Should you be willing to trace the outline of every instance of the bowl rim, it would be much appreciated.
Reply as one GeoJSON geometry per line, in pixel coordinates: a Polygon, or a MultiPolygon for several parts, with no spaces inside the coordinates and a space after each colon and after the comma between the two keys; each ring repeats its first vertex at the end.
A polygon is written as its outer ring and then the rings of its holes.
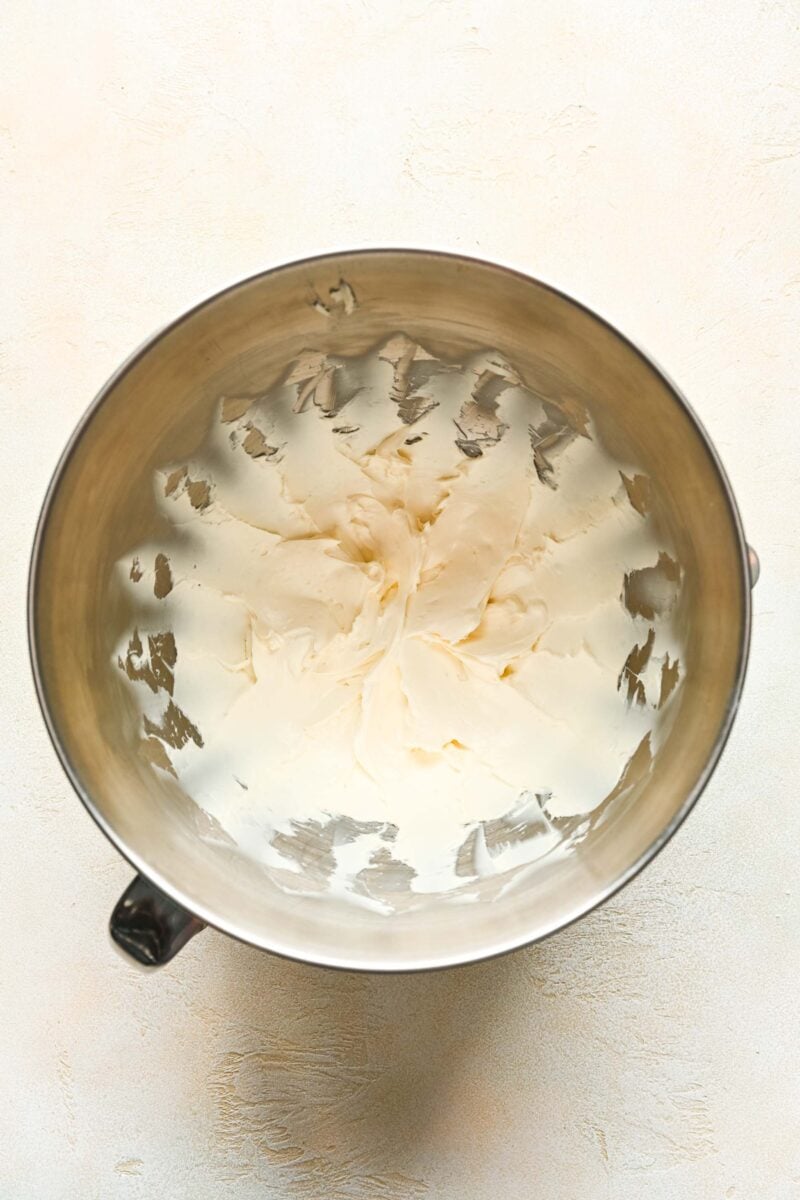
{"type": "Polygon", "coordinates": [[[513,266],[457,251],[422,247],[365,246],[353,249],[332,249],[303,258],[280,262],[241,278],[206,296],[142,341],[103,384],[75,426],[55,466],[40,509],[30,555],[27,588],[27,626],[29,655],[37,700],[52,745],[71,786],[98,827],[136,871],[205,924],[245,944],[297,962],[343,970],[389,974],[441,969],[486,961],[553,936],[604,904],[642,871],[668,843],[694,807],[712,777],[731,732],[740,702],[747,669],[752,627],[751,574],[748,557],[749,550],[734,493],[720,457],[705,428],[678,385],[651,355],[593,308],[560,289],[513,266]],[[538,932],[518,934],[471,953],[455,953],[401,960],[387,958],[366,962],[343,955],[304,953],[302,948],[268,936],[255,938],[186,897],[181,889],[156,871],[124,841],[93,801],[58,734],[49,706],[37,635],[36,604],[42,552],[50,518],[65,473],[84,432],[121,379],[165,337],[207,307],[232,292],[279,273],[358,257],[421,257],[450,260],[466,266],[488,268],[544,290],[592,318],[612,334],[660,378],[691,423],[714,468],[738,544],[743,617],[737,665],[725,715],[701,774],[675,814],[639,857],[591,899],[538,932]]]}

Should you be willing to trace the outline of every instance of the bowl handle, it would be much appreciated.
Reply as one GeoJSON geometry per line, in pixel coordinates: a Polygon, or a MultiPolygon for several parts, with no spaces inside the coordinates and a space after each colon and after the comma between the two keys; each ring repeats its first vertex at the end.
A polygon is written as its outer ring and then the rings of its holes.
{"type": "Polygon", "coordinates": [[[111,915],[109,929],[111,937],[118,947],[137,962],[147,967],[156,967],[166,964],[197,933],[205,927],[203,922],[188,912],[141,875],[137,875],[120,898],[111,915]]]}
{"type": "Polygon", "coordinates": [[[757,554],[753,547],[748,544],[747,549],[748,566],[750,577],[750,583],[751,589],[755,586],[758,581],[760,574],[760,562],[757,554]]]}

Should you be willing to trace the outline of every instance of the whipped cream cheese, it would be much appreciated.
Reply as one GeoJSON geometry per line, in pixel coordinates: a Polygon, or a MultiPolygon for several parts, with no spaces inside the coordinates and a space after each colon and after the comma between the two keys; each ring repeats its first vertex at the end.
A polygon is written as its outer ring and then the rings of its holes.
{"type": "Polygon", "coordinates": [[[682,671],[671,614],[680,586],[680,568],[649,517],[649,480],[611,458],[598,443],[589,415],[578,404],[542,398],[495,352],[478,353],[459,363],[442,361],[401,333],[357,359],[303,352],[280,384],[262,395],[222,397],[205,441],[194,457],[157,473],[156,501],[171,532],[118,564],[137,619],[113,655],[141,713],[141,749],[156,771],[169,773],[242,849],[270,866],[279,885],[306,892],[337,893],[385,911],[405,907],[423,892],[475,896],[475,881],[523,868],[579,836],[588,813],[626,788],[626,773],[636,753],[652,754],[682,671]]]}

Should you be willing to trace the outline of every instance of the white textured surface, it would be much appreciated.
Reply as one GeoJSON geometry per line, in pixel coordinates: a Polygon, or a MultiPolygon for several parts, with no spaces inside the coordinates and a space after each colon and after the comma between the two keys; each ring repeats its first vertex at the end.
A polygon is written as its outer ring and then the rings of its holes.
{"type": "Polygon", "coordinates": [[[0,130],[2,205],[2,597],[3,800],[0,809],[0,1194],[11,1199],[116,1198],[446,1200],[792,1200],[800,1194],[800,810],[799,695],[800,461],[793,429],[800,399],[798,221],[800,206],[800,9],[790,0],[540,5],[506,0],[123,4],[74,3],[63,8],[21,0],[6,6],[0,130]],[[325,973],[271,959],[207,932],[161,974],[143,978],[112,954],[105,940],[106,913],[129,873],[72,796],[47,742],[29,682],[23,614],[27,556],[38,506],[60,448],[95,390],[141,337],[206,293],[263,265],[333,245],[433,243],[512,262],[584,298],[648,347],[684,387],[722,452],[764,569],[755,596],[755,636],[745,702],[723,762],[696,813],[655,864],[607,907],[548,943],[497,962],[431,977],[368,978],[325,973]]]}

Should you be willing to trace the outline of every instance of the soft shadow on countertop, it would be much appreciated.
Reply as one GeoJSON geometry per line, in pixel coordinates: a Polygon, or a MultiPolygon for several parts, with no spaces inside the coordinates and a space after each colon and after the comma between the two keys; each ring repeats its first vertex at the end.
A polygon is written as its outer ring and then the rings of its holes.
{"type": "Polygon", "coordinates": [[[486,1035],[498,1019],[498,1009],[515,969],[511,957],[448,971],[409,975],[365,975],[303,966],[257,952],[213,935],[215,966],[204,1005],[195,1009],[215,1035],[215,1062],[205,1081],[214,1118],[213,1143],[220,1158],[220,1180],[247,1175],[270,1183],[282,1194],[312,1197],[398,1200],[427,1194],[420,1166],[428,1148],[448,1140],[469,1105],[470,1119],[479,1121],[486,1035]]]}
{"type": "Polygon", "coordinates": [[[713,1078],[692,1034],[697,1013],[708,1011],[708,936],[718,925],[704,926],[705,897],[666,886],[670,863],[570,928],[535,946],[481,964],[434,973],[381,976],[328,971],[276,959],[209,932],[181,990],[191,1012],[199,1136],[210,1143],[212,1176],[222,1192],[229,1181],[249,1180],[241,1197],[297,1196],[307,1200],[410,1200],[420,1197],[503,1195],[510,1162],[523,1163],[531,1178],[559,1179],[560,1163],[552,1154],[567,1128],[588,1195],[604,1194],[614,1160],[691,1170],[713,1152],[713,1078]],[[674,984],[680,962],[682,984],[674,984]]]}

